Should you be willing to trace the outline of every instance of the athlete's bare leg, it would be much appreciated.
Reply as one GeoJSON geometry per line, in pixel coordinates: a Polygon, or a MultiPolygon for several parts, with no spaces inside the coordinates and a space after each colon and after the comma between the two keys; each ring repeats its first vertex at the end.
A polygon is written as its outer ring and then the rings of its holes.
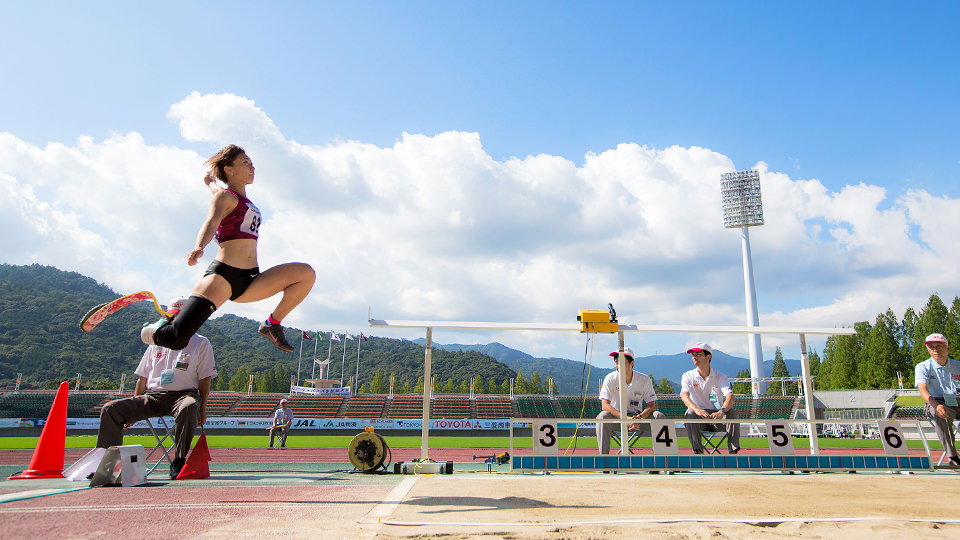
{"type": "Polygon", "coordinates": [[[213,303],[218,310],[230,297],[232,293],[230,283],[224,278],[216,274],[211,274],[203,277],[194,287],[191,294],[205,298],[213,303]]]}
{"type": "MultiPolygon", "coordinates": [[[[312,267],[304,263],[285,263],[271,268],[259,274],[251,283],[245,292],[234,301],[240,303],[254,302],[268,298],[280,292],[284,294],[272,314],[274,319],[281,320],[293,310],[308,295],[316,279],[316,275],[312,267]]],[[[216,299],[210,299],[215,303],[216,299]]]]}

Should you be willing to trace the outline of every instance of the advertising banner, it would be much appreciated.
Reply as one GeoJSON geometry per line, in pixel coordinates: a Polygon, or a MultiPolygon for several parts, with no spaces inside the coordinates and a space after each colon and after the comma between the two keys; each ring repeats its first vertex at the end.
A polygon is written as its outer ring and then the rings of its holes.
{"type": "Polygon", "coordinates": [[[351,387],[320,388],[295,386],[297,385],[291,385],[290,390],[291,393],[298,393],[314,395],[330,395],[351,394],[351,387]]]}

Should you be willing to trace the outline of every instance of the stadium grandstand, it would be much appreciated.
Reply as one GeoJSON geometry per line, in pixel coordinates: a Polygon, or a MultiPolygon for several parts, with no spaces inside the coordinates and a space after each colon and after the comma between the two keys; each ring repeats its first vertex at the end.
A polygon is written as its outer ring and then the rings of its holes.
{"type": "MultiPolygon", "coordinates": [[[[297,418],[418,419],[423,417],[423,394],[394,394],[322,395],[212,391],[207,406],[207,418],[268,418],[278,406],[280,399],[286,397],[297,418]]],[[[490,420],[518,418],[594,419],[601,410],[598,397],[565,396],[480,394],[475,396],[439,394],[430,400],[430,418],[452,420],[490,420]]],[[[879,419],[926,420],[921,406],[897,405],[898,396],[911,395],[917,391],[888,389],[875,391],[819,391],[814,394],[815,414],[829,432],[840,432],[845,425],[850,430],[870,430],[869,425],[879,419]]],[[[774,419],[805,419],[803,396],[767,395],[763,396],[737,395],[735,408],[744,422],[774,419]]],[[[0,391],[0,418],[44,419],[51,409],[56,392],[51,390],[0,391]]],[[[132,395],[90,390],[69,392],[68,418],[97,418],[103,405],[111,400],[132,395]]],[[[682,420],[686,408],[678,394],[658,395],[657,407],[668,418],[682,420]]]]}
{"type": "MultiPolygon", "coordinates": [[[[290,407],[298,417],[334,418],[420,418],[423,413],[423,398],[421,394],[398,395],[368,394],[346,395],[321,395],[212,391],[208,397],[207,417],[265,417],[272,414],[282,398],[287,398],[290,407]]],[[[502,395],[438,395],[431,399],[430,417],[434,418],[459,419],[553,418],[592,419],[600,413],[600,402],[596,397],[525,395],[512,396],[502,395]]],[[[42,418],[48,414],[56,391],[30,390],[0,393],[0,418],[42,418]]],[[[736,407],[743,419],[791,418],[802,402],[797,396],[763,396],[759,398],[743,395],[737,397],[736,407]]],[[[95,391],[71,391],[69,395],[68,417],[98,417],[101,408],[107,401],[132,395],[95,391]]],[[[682,418],[686,408],[678,395],[660,395],[657,408],[670,418],[682,418]]]]}

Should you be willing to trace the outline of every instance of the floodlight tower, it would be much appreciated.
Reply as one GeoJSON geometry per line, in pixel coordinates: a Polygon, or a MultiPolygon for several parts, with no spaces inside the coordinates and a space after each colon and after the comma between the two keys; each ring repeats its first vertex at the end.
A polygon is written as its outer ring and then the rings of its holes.
{"type": "MultiPolygon", "coordinates": [[[[722,201],[724,216],[724,227],[729,228],[741,228],[742,250],[746,305],[747,327],[759,326],[757,303],[748,228],[764,224],[758,170],[749,170],[721,174],[722,201]]],[[[759,380],[764,377],[763,361],[760,334],[749,334],[748,341],[753,395],[765,394],[766,384],[759,380]]]]}

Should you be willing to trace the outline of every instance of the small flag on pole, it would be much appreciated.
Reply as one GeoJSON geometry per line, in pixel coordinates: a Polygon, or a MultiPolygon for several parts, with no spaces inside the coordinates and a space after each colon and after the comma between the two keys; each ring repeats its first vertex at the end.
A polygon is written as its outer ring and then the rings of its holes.
{"type": "Polygon", "coordinates": [[[331,336],[331,340],[337,341],[341,341],[340,337],[335,333],[332,333],[331,336]]]}
{"type": "Polygon", "coordinates": [[[361,331],[360,336],[360,337],[364,342],[368,341],[368,339],[361,331]]]}
{"type": "Polygon", "coordinates": [[[317,335],[317,339],[318,341],[322,341],[322,335],[318,330],[317,335]]]}
{"type": "Polygon", "coordinates": [[[346,333],[344,335],[344,339],[351,340],[349,339],[354,339],[350,334],[346,333]]]}
{"type": "Polygon", "coordinates": [[[305,340],[312,340],[312,338],[304,331],[302,331],[302,338],[305,340]]]}

